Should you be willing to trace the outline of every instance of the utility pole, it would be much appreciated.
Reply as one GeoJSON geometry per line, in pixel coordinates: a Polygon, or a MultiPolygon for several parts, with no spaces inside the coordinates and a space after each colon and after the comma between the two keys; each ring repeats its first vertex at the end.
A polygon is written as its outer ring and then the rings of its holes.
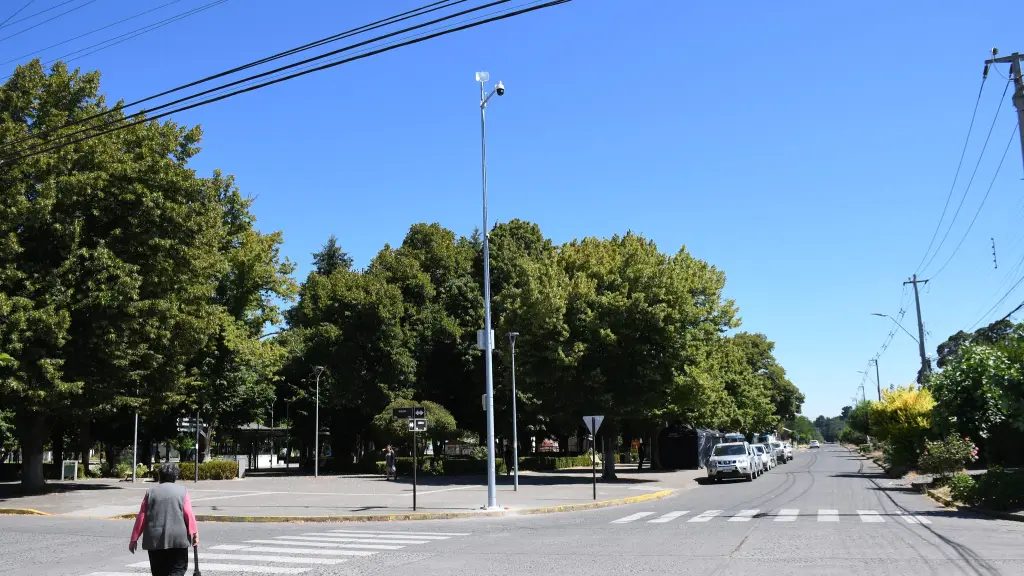
{"type": "Polygon", "coordinates": [[[870,361],[876,366],[876,384],[877,390],[878,400],[881,401],[881,393],[880,380],[878,360],[879,359],[875,358],[870,361]]]}
{"type": "Polygon", "coordinates": [[[919,381],[927,374],[931,371],[930,363],[927,357],[925,347],[925,338],[920,303],[918,285],[920,283],[926,283],[930,280],[919,280],[915,273],[912,278],[902,284],[912,284],[914,289],[915,303],[916,307],[919,337],[918,340],[922,369],[919,381]]]}
{"type": "Polygon", "coordinates": [[[1022,158],[1022,162],[1024,162],[1024,73],[1022,73],[1022,66],[1024,66],[1024,54],[1016,52],[1008,56],[997,58],[998,50],[993,47],[992,52],[993,58],[985,61],[985,75],[992,64],[1010,63],[1010,78],[1014,82],[1015,90],[1012,97],[1013,104],[1017,110],[1020,129],[1020,134],[1022,158]]]}

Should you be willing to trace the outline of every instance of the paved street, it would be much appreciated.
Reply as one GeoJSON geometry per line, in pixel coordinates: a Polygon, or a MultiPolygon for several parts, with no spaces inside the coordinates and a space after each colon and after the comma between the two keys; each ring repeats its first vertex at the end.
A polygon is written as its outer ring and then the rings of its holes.
{"type": "MultiPolygon", "coordinates": [[[[219,574],[431,574],[451,576],[489,574],[647,574],[842,575],[853,574],[982,576],[1024,574],[1024,524],[946,511],[927,498],[881,476],[872,464],[844,449],[829,444],[820,450],[797,453],[795,460],[773,470],[755,481],[698,486],[664,499],[628,506],[561,514],[421,522],[321,524],[205,524],[201,526],[201,570],[219,574]]],[[[131,522],[51,517],[1,517],[0,547],[7,551],[1,573],[15,575],[114,576],[148,574],[145,555],[132,556],[125,550],[131,522]]]]}

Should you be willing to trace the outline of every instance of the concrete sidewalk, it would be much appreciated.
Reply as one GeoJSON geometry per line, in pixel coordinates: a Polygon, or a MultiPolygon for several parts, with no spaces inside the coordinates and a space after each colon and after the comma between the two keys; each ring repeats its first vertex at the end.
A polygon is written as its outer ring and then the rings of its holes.
{"type": "MultiPolygon", "coordinates": [[[[411,478],[388,481],[379,476],[282,476],[278,477],[255,477],[226,481],[179,481],[189,489],[194,512],[207,520],[258,521],[423,519],[482,515],[487,502],[486,478],[481,476],[463,477],[420,477],[417,489],[417,507],[415,515],[412,506],[413,487],[411,478]]],[[[0,510],[32,510],[53,516],[108,518],[135,514],[149,483],[134,484],[109,480],[89,480],[76,482],[52,482],[50,494],[18,497],[16,484],[0,484],[0,510]]],[[[511,477],[499,476],[497,503],[506,513],[538,513],[594,507],[590,469],[541,473],[521,472],[519,491],[513,491],[511,477]]],[[[603,483],[598,477],[596,502],[603,506],[642,501],[692,487],[705,471],[639,472],[632,468],[617,470],[618,480],[603,483]]]]}

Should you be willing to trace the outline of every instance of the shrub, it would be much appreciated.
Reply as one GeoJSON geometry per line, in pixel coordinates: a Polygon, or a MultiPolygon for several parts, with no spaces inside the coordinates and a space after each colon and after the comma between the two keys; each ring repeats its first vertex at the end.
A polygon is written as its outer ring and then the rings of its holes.
{"type": "MultiPolygon", "coordinates": [[[[237,478],[238,472],[238,463],[232,460],[212,460],[200,464],[199,469],[199,480],[224,480],[237,478]]],[[[179,464],[179,479],[190,480],[195,478],[195,466],[194,462],[184,462],[179,464]]]]}
{"type": "Polygon", "coordinates": [[[520,470],[549,471],[571,468],[591,466],[591,457],[588,455],[574,456],[554,457],[546,456],[533,456],[525,457],[520,459],[520,470]]]}
{"type": "Polygon", "coordinates": [[[869,443],[863,443],[858,446],[858,451],[862,454],[868,454],[874,451],[874,445],[869,443]]]}
{"type": "Polygon", "coordinates": [[[973,478],[966,474],[959,473],[954,475],[949,482],[949,486],[952,499],[956,501],[968,504],[972,503],[975,499],[976,484],[973,478]]]}
{"type": "Polygon", "coordinates": [[[130,464],[126,462],[118,462],[112,472],[112,476],[118,479],[122,479],[130,475],[132,469],[130,464]]]}
{"type": "MultiPolygon", "coordinates": [[[[440,476],[450,476],[483,475],[487,473],[487,459],[480,460],[469,458],[440,458],[432,465],[432,457],[419,458],[418,474],[440,476]]],[[[413,459],[409,457],[399,457],[396,462],[396,473],[400,476],[411,476],[413,469],[413,459]]],[[[506,474],[504,459],[496,457],[495,462],[496,474],[506,474]]],[[[385,461],[377,461],[376,466],[376,474],[385,475],[385,461]]]]}
{"type": "Polygon", "coordinates": [[[1008,472],[1000,467],[996,467],[974,479],[976,484],[973,501],[965,502],[969,504],[995,510],[1006,510],[1024,507],[1024,471],[1020,470],[1008,472]]]}
{"type": "Polygon", "coordinates": [[[965,465],[976,460],[978,449],[969,439],[951,436],[942,441],[926,442],[925,448],[918,461],[918,466],[921,471],[945,478],[963,469],[965,465]]]}

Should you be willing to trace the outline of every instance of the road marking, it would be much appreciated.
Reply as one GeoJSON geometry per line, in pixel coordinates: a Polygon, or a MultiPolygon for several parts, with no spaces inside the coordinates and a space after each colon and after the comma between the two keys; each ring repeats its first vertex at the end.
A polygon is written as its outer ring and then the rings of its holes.
{"type": "Polygon", "coordinates": [[[839,511],[834,509],[818,509],[817,520],[819,522],[839,522],[839,511]]]}
{"type": "Polygon", "coordinates": [[[641,518],[654,514],[654,512],[639,512],[613,521],[610,523],[618,523],[622,524],[632,522],[641,518]]]}
{"type": "Polygon", "coordinates": [[[756,509],[751,510],[743,510],[738,513],[732,517],[727,520],[733,522],[744,522],[749,521],[760,511],[756,509]]]}
{"type": "MultiPolygon", "coordinates": [[[[202,571],[240,572],[274,574],[300,574],[311,569],[309,568],[260,566],[256,566],[237,564],[204,563],[202,566],[202,571]]],[[[147,561],[128,565],[128,567],[137,568],[149,568],[151,564],[147,561]]]]}
{"type": "Polygon", "coordinates": [[[472,533],[427,532],[408,532],[404,531],[398,532],[381,531],[361,530],[354,530],[341,529],[337,530],[332,530],[329,532],[348,534],[365,534],[397,536],[399,535],[420,536],[443,536],[447,537],[460,536],[470,536],[472,533]]]}
{"type": "MultiPolygon", "coordinates": [[[[251,546],[243,549],[249,552],[275,553],[292,554],[306,554],[336,556],[370,556],[378,552],[359,550],[324,550],[308,548],[294,548],[270,546],[251,546]]],[[[275,544],[288,544],[284,542],[272,542],[275,544]]]]}
{"type": "Polygon", "coordinates": [[[681,516],[685,515],[689,513],[689,511],[674,511],[665,514],[658,518],[647,521],[650,523],[666,523],[676,519],[681,516]]]}
{"type": "Polygon", "coordinates": [[[688,522],[707,522],[709,521],[723,512],[722,510],[708,510],[688,520],[688,522]]]}
{"type": "Polygon", "coordinates": [[[882,523],[886,520],[876,511],[872,510],[857,510],[860,520],[864,523],[882,523]]]}
{"type": "Polygon", "coordinates": [[[321,539],[317,540],[312,538],[297,536],[284,536],[271,540],[249,540],[248,543],[293,546],[300,546],[324,548],[333,548],[383,550],[397,550],[405,547],[397,545],[367,544],[358,544],[327,542],[321,539]]]}
{"type": "Polygon", "coordinates": [[[303,535],[316,536],[324,536],[334,538],[345,538],[362,539],[367,541],[382,537],[392,539],[399,539],[411,543],[426,543],[435,540],[443,540],[451,538],[446,536],[410,535],[395,533],[387,533],[373,534],[359,533],[353,534],[341,533],[334,531],[327,532],[305,533],[303,535]]]}
{"type": "MultiPolygon", "coordinates": [[[[422,491],[418,492],[419,495],[430,494],[449,491],[462,490],[473,488],[478,488],[474,485],[469,485],[465,486],[452,487],[434,490],[426,491],[422,491]]],[[[406,496],[410,496],[413,494],[410,492],[400,495],[406,496]]]]}
{"type": "Polygon", "coordinates": [[[292,556],[270,555],[242,554],[223,554],[206,552],[203,556],[204,560],[237,560],[262,561],[279,563],[308,564],[333,565],[348,561],[348,559],[342,558],[337,559],[331,558],[305,558],[292,556]]]}
{"type": "Polygon", "coordinates": [[[337,535],[326,533],[304,533],[303,535],[312,539],[329,542],[346,542],[372,544],[399,544],[397,545],[424,544],[430,542],[426,540],[390,539],[383,539],[370,536],[366,537],[349,537],[342,535],[337,535]]]}
{"type": "Polygon", "coordinates": [[[193,499],[190,498],[190,502],[200,502],[205,501],[227,499],[243,497],[250,496],[259,496],[263,495],[274,494],[274,492],[248,492],[250,493],[235,494],[222,496],[204,497],[193,499]]]}
{"type": "Polygon", "coordinates": [[[242,550],[248,547],[244,545],[217,545],[210,548],[214,549],[225,550],[231,551],[229,550],[242,550]]]}
{"type": "Polygon", "coordinates": [[[917,515],[912,515],[906,514],[901,511],[896,513],[902,518],[909,524],[931,524],[931,521],[925,517],[917,515]]]}
{"type": "Polygon", "coordinates": [[[139,576],[140,573],[136,572],[93,572],[86,575],[87,576],[139,576]]]}
{"type": "Polygon", "coordinates": [[[780,509],[778,513],[775,518],[775,522],[789,522],[796,521],[798,517],[799,513],[799,509],[780,509]]]}

